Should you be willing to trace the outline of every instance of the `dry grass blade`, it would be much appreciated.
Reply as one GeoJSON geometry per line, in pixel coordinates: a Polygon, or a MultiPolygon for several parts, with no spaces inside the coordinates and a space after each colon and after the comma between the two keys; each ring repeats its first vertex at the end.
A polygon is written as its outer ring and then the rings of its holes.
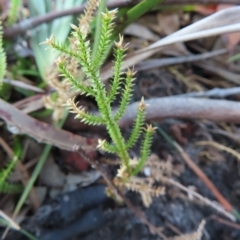
{"type": "Polygon", "coordinates": [[[240,160],[240,154],[236,151],[230,148],[216,142],[212,141],[201,141],[194,143],[197,145],[201,145],[212,146],[224,151],[225,151],[231,154],[237,158],[239,162],[240,160]]]}
{"type": "Polygon", "coordinates": [[[12,228],[16,230],[20,230],[20,226],[17,224],[9,217],[1,210],[0,211],[0,217],[4,219],[8,222],[11,227],[12,228]]]}
{"type": "Polygon", "coordinates": [[[9,84],[13,86],[19,87],[24,89],[29,90],[40,93],[42,93],[45,91],[39,88],[28,84],[17,80],[14,80],[5,78],[4,77],[3,82],[9,84]]]}
{"type": "Polygon", "coordinates": [[[194,232],[190,234],[185,234],[172,238],[168,239],[171,240],[200,240],[202,237],[203,229],[206,222],[204,221],[206,220],[202,220],[197,230],[197,231],[194,232]]]}

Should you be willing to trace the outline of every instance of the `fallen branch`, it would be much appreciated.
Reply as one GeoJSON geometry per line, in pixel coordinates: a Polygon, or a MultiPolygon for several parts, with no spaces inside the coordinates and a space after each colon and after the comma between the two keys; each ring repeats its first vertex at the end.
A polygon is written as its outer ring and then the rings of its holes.
{"type": "MultiPolygon", "coordinates": [[[[5,29],[3,35],[4,38],[10,38],[17,35],[25,32],[43,23],[47,23],[54,20],[55,19],[66,16],[71,15],[76,15],[84,12],[85,5],[81,5],[79,6],[75,6],[71,8],[61,11],[53,11],[48,13],[44,15],[39,16],[26,19],[16,24],[10,28],[5,29]]],[[[111,8],[122,7],[134,4],[134,1],[124,0],[118,1],[120,0],[115,0],[117,1],[110,1],[107,5],[108,8],[111,8]]],[[[136,0],[135,3],[136,5],[136,0]]]]}
{"type": "MultiPolygon", "coordinates": [[[[54,20],[55,19],[71,15],[76,15],[84,12],[83,11],[85,6],[81,5],[82,6],[78,6],[61,11],[56,11],[58,12],[53,11],[41,16],[34,17],[26,19],[16,24],[10,28],[5,29],[3,34],[4,38],[10,38],[22,33],[26,32],[26,31],[36,27],[41,24],[49,22],[54,20]]],[[[164,0],[166,1],[162,5],[175,4],[197,4],[195,3],[202,4],[218,4],[220,3],[233,4],[235,5],[240,4],[240,0],[164,0]]],[[[138,3],[139,1],[124,0],[118,1],[120,0],[116,0],[114,1],[110,1],[107,5],[108,8],[129,7],[134,5],[138,3]]]]}
{"type": "MultiPolygon", "coordinates": [[[[146,120],[154,120],[166,118],[174,118],[197,119],[207,119],[212,121],[221,122],[229,122],[240,123],[240,103],[232,101],[224,100],[200,99],[191,98],[171,97],[164,97],[162,98],[155,98],[145,101],[148,105],[146,113],[146,120]]],[[[130,125],[136,117],[138,108],[139,102],[134,103],[129,105],[123,117],[119,122],[120,127],[125,127],[130,125]]]]}
{"type": "Polygon", "coordinates": [[[9,131],[15,134],[26,134],[32,137],[39,142],[47,143],[58,147],[62,149],[71,151],[74,145],[77,144],[84,148],[87,151],[91,151],[96,149],[97,143],[92,141],[91,143],[89,139],[71,133],[54,127],[48,124],[35,119],[25,114],[10,104],[1,99],[0,100],[0,118],[4,119],[8,127],[9,131]]]}

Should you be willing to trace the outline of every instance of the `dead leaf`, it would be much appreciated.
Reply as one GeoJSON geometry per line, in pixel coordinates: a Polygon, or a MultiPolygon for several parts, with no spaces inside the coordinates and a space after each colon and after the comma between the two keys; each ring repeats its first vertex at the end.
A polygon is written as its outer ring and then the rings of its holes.
{"type": "Polygon", "coordinates": [[[157,14],[157,20],[160,30],[160,31],[163,36],[167,36],[179,30],[180,26],[180,19],[178,14],[176,13],[170,13],[166,14],[161,13],[157,14]]]}
{"type": "Polygon", "coordinates": [[[154,42],[158,40],[160,38],[157,36],[145,26],[141,24],[137,23],[132,23],[124,30],[124,34],[126,34],[137,37],[147,40],[154,41],[154,42]]]}
{"type": "Polygon", "coordinates": [[[10,104],[1,99],[0,100],[0,118],[4,119],[8,127],[9,131],[15,134],[26,134],[32,137],[39,142],[42,142],[46,143],[51,144],[65,150],[73,151],[75,146],[81,146],[84,150],[88,152],[96,150],[97,143],[88,139],[71,133],[54,127],[46,123],[37,120],[25,114],[10,104]]]}
{"type": "Polygon", "coordinates": [[[224,162],[226,160],[223,154],[219,152],[216,148],[210,146],[210,147],[207,148],[209,149],[200,152],[199,157],[202,161],[206,161],[207,160],[213,162],[211,161],[218,162],[224,162]]]}

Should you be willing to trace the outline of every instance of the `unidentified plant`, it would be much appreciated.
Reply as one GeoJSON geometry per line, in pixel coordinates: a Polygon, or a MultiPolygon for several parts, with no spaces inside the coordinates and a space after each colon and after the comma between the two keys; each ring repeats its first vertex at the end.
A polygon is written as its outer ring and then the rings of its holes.
{"type": "Polygon", "coordinates": [[[1,91],[2,86],[3,82],[3,79],[5,75],[6,71],[6,56],[3,46],[3,42],[2,38],[3,40],[2,31],[2,23],[0,20],[0,93],[1,91]]]}
{"type": "Polygon", "coordinates": [[[81,119],[82,122],[95,125],[105,125],[113,143],[113,145],[105,140],[99,140],[98,148],[107,152],[116,153],[121,159],[122,165],[118,173],[119,177],[126,179],[139,173],[143,167],[149,155],[151,143],[155,128],[151,125],[147,125],[146,129],[143,127],[146,105],[142,99],[139,105],[137,114],[131,135],[128,140],[124,139],[117,123],[124,113],[131,99],[134,82],[134,76],[136,72],[132,69],[128,69],[126,73],[122,73],[121,66],[127,47],[123,45],[123,38],[121,35],[118,42],[115,43],[114,77],[111,82],[110,90],[107,91],[101,79],[99,67],[102,65],[102,57],[111,42],[110,38],[114,27],[112,24],[118,10],[107,11],[101,15],[102,26],[99,45],[95,56],[91,57],[91,52],[90,43],[87,37],[89,30],[88,23],[79,27],[75,25],[71,25],[72,29],[72,39],[74,39],[74,50],[66,44],[61,44],[55,40],[53,35],[43,43],[48,44],[54,49],[58,50],[63,54],[57,59],[56,63],[63,77],[67,83],[83,94],[94,97],[97,103],[100,115],[94,115],[85,111],[83,107],[78,107],[78,103],[75,103],[74,99],[68,99],[67,104],[72,112],[76,114],[76,117],[81,119]],[[128,151],[136,143],[144,129],[145,131],[145,136],[142,143],[140,157],[138,160],[130,158],[128,151]],[[87,81],[75,78],[71,70],[71,63],[70,59],[74,61],[77,60],[80,65],[82,70],[85,74],[87,81]],[[114,114],[111,106],[116,97],[121,92],[121,99],[118,111],[114,114]]]}
{"type": "Polygon", "coordinates": [[[22,5],[22,0],[11,0],[10,3],[8,14],[8,16],[7,21],[8,25],[12,25],[13,24],[17,21],[19,14],[20,11],[19,11],[22,5]]]}
{"type": "Polygon", "coordinates": [[[14,184],[7,182],[8,177],[9,177],[13,170],[16,165],[16,164],[20,157],[22,152],[20,142],[16,139],[14,142],[14,148],[13,146],[14,156],[8,162],[4,168],[0,170],[0,192],[3,193],[20,193],[22,190],[22,186],[18,184],[14,184]]]}
{"type": "Polygon", "coordinates": [[[16,156],[14,158],[10,160],[5,168],[1,169],[0,174],[0,192],[3,193],[20,193],[22,191],[22,187],[20,185],[14,184],[9,183],[6,181],[9,176],[12,172],[15,166],[18,159],[16,156]]]}
{"type": "MultiPolygon", "coordinates": [[[[7,182],[6,181],[13,169],[16,163],[17,157],[14,157],[7,165],[6,167],[0,170],[0,192],[9,193],[15,193],[20,191],[18,190],[22,189],[17,185],[11,184],[7,182]]],[[[4,95],[3,84],[3,79],[5,75],[6,71],[6,55],[3,47],[2,36],[2,23],[0,20],[0,97],[4,95]]]]}

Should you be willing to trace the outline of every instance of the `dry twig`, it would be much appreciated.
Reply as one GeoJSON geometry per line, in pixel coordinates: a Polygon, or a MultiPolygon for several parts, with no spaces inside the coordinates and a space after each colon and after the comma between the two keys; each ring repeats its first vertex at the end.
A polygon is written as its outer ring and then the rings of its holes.
{"type": "Polygon", "coordinates": [[[228,50],[226,49],[220,49],[215,51],[199,54],[186,56],[174,57],[157,59],[153,59],[147,60],[142,62],[136,66],[136,71],[141,71],[151,69],[153,68],[166,66],[184,63],[203,60],[224,54],[228,52],[228,50]]]}

